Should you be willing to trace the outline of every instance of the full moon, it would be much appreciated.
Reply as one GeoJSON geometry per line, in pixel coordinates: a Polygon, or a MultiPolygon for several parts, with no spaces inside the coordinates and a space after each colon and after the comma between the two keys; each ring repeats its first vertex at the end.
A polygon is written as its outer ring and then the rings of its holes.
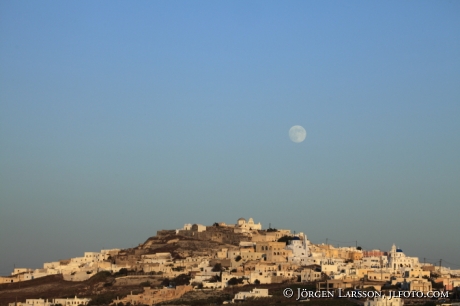
{"type": "Polygon", "coordinates": [[[306,131],[303,127],[299,125],[294,125],[296,126],[292,126],[289,131],[289,136],[292,141],[296,143],[299,143],[305,140],[306,136],[306,131]]]}

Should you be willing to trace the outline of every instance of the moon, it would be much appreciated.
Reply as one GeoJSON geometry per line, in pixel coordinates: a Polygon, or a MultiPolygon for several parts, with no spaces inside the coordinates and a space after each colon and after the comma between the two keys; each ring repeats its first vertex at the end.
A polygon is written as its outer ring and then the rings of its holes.
{"type": "Polygon", "coordinates": [[[292,126],[289,131],[289,136],[292,142],[299,143],[304,141],[306,137],[306,131],[303,127],[299,125],[294,125],[296,126],[292,126]]]}

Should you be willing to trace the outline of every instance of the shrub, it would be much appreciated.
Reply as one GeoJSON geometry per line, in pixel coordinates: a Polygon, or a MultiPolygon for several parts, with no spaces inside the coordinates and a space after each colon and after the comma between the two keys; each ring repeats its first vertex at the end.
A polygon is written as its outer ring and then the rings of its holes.
{"type": "Polygon", "coordinates": [[[234,277],[230,279],[229,278],[228,285],[233,285],[231,286],[235,285],[244,283],[243,282],[243,279],[238,278],[238,279],[234,277]]]}
{"type": "Polygon", "coordinates": [[[107,271],[101,271],[97,273],[90,278],[91,281],[98,282],[106,281],[107,279],[107,278],[111,277],[111,273],[107,271]]]}
{"type": "Polygon", "coordinates": [[[291,239],[292,241],[292,237],[288,236],[287,237],[286,235],[282,237],[277,240],[279,242],[285,242],[286,244],[286,246],[291,239]]]}
{"type": "Polygon", "coordinates": [[[198,289],[203,289],[203,284],[198,282],[193,282],[192,281],[191,286],[198,289]]]}
{"type": "Polygon", "coordinates": [[[100,294],[96,296],[89,301],[87,305],[91,306],[92,305],[107,305],[111,304],[114,299],[116,299],[116,294],[114,293],[106,293],[104,294],[100,294]]]}
{"type": "Polygon", "coordinates": [[[165,287],[169,286],[170,282],[170,279],[168,278],[166,278],[162,280],[161,285],[165,286],[165,287]]]}
{"type": "Polygon", "coordinates": [[[119,272],[114,273],[114,275],[115,277],[126,276],[128,275],[128,269],[124,268],[123,268],[118,271],[119,272]]]}
{"type": "Polygon", "coordinates": [[[212,269],[211,271],[213,272],[217,272],[222,271],[222,267],[221,263],[216,263],[212,269]]]}
{"type": "Polygon", "coordinates": [[[220,276],[215,275],[213,276],[209,279],[208,280],[208,281],[213,283],[218,282],[219,282],[222,280],[218,277],[220,276]]]}
{"type": "Polygon", "coordinates": [[[184,285],[188,285],[190,281],[191,277],[187,274],[181,274],[179,275],[173,279],[173,281],[177,286],[184,285]]]}

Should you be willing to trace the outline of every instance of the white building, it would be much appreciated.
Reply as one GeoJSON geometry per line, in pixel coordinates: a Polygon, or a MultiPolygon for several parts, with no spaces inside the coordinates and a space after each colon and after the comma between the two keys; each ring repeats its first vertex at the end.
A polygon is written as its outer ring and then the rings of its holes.
{"type": "Polygon", "coordinates": [[[69,298],[63,299],[65,298],[59,298],[53,299],[54,304],[60,304],[63,306],[70,306],[87,305],[90,300],[89,298],[77,298],[77,296],[76,296],[72,299],[73,298],[69,298]]]}
{"type": "Polygon", "coordinates": [[[299,236],[295,236],[289,243],[286,247],[287,250],[292,250],[292,256],[288,256],[288,262],[300,265],[306,265],[310,264],[309,259],[311,255],[309,247],[309,241],[307,240],[307,236],[303,234],[299,234],[299,236]]]}
{"type": "Polygon", "coordinates": [[[334,261],[331,259],[328,260],[325,260],[321,262],[321,272],[322,272],[328,275],[334,275],[339,272],[339,265],[341,264],[334,261]]]}
{"type": "Polygon", "coordinates": [[[241,292],[237,293],[232,301],[234,303],[238,301],[243,301],[249,298],[272,297],[268,293],[268,289],[261,289],[255,288],[249,292],[241,292]]]}
{"type": "Polygon", "coordinates": [[[42,299],[26,299],[26,302],[9,303],[9,306],[53,306],[59,304],[63,306],[70,306],[87,305],[90,300],[89,298],[77,298],[77,296],[73,297],[75,298],[57,298],[48,300],[42,299]]]}
{"type": "Polygon", "coordinates": [[[14,268],[13,273],[12,271],[11,275],[16,275],[18,274],[32,272],[33,270],[34,269],[26,268],[14,268]]]}
{"type": "Polygon", "coordinates": [[[404,304],[403,300],[401,298],[397,297],[392,297],[382,296],[380,297],[376,297],[372,300],[365,301],[363,306],[403,306],[404,304]]]}
{"type": "Polygon", "coordinates": [[[26,301],[25,302],[9,303],[9,306],[52,306],[53,304],[52,300],[38,299],[26,299],[26,301]]]}
{"type": "Polygon", "coordinates": [[[262,228],[262,226],[260,222],[256,224],[254,222],[252,218],[249,218],[248,223],[244,218],[240,218],[237,220],[237,224],[235,226],[235,233],[246,233],[250,232],[254,230],[261,230],[262,228]]]}
{"type": "Polygon", "coordinates": [[[369,257],[364,257],[360,260],[359,261],[355,261],[356,265],[360,268],[370,268],[377,269],[384,268],[388,266],[388,257],[386,256],[367,256],[369,257]]]}
{"type": "Polygon", "coordinates": [[[388,259],[388,264],[390,269],[394,271],[398,270],[402,272],[405,268],[419,268],[420,266],[418,257],[407,257],[400,248],[395,248],[397,247],[393,244],[391,251],[389,252],[388,259]]]}
{"type": "Polygon", "coordinates": [[[176,229],[176,234],[178,234],[180,230],[191,230],[192,226],[192,224],[184,224],[184,227],[180,229],[176,229]]]}

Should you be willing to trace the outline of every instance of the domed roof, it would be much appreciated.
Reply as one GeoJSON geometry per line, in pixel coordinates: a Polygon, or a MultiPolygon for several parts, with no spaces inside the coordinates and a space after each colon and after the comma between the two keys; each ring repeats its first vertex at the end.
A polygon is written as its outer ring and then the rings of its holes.
{"type": "Polygon", "coordinates": [[[291,239],[292,240],[300,240],[300,238],[296,236],[291,239]]]}
{"type": "Polygon", "coordinates": [[[402,249],[398,248],[397,250],[396,248],[396,252],[403,252],[402,249]]]}
{"type": "Polygon", "coordinates": [[[242,218],[240,218],[236,221],[246,221],[246,219],[241,217],[242,218]]]}

